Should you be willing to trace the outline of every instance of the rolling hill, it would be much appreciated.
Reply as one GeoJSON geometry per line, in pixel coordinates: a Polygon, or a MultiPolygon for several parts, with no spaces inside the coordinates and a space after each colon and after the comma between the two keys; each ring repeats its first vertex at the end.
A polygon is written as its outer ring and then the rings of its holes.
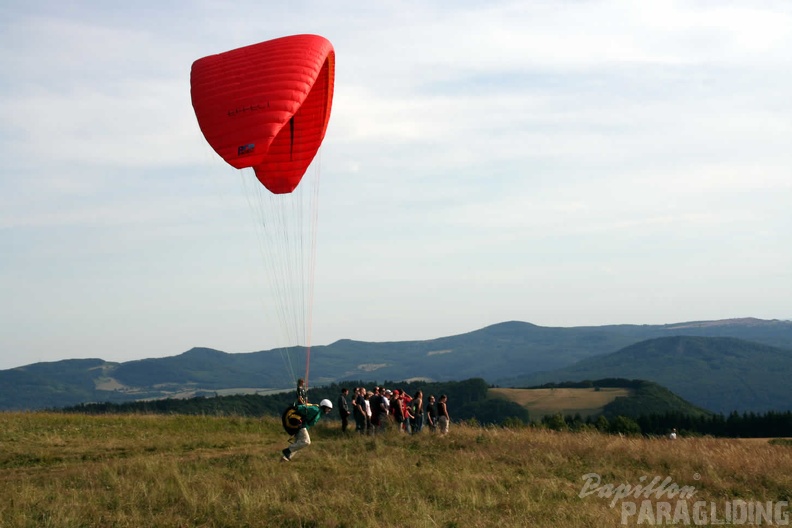
{"type": "Polygon", "coordinates": [[[531,417],[535,418],[560,413],[564,415],[573,415],[578,414],[584,418],[601,414],[606,406],[619,398],[630,398],[634,392],[629,388],[599,387],[576,388],[568,387],[553,387],[549,388],[519,389],[515,388],[494,388],[489,391],[493,397],[499,397],[519,404],[529,411],[531,417]]]}
{"type": "Polygon", "coordinates": [[[584,418],[602,415],[610,419],[619,416],[635,417],[652,414],[677,413],[692,416],[706,416],[712,413],[691,404],[667,389],[655,383],[647,381],[609,378],[581,383],[570,382],[525,389],[505,388],[492,388],[489,392],[491,397],[499,397],[518,404],[526,408],[533,419],[555,414],[570,415],[578,415],[584,418]]]}
{"type": "MultiPolygon", "coordinates": [[[[311,367],[313,387],[348,380],[401,380],[419,378],[436,381],[449,381],[478,377],[505,386],[510,379],[524,380],[537,373],[554,371],[615,352],[645,340],[677,335],[718,337],[727,336],[792,350],[792,322],[787,321],[748,319],[682,323],[671,325],[622,325],[562,328],[544,327],[516,321],[502,323],[464,334],[421,341],[385,342],[338,341],[330,345],[313,347],[311,367]]],[[[176,356],[146,359],[117,363],[94,359],[74,359],[36,364],[0,371],[0,410],[54,408],[94,401],[118,402],[145,399],[188,396],[205,393],[252,392],[291,388],[293,380],[284,364],[283,351],[275,350],[233,354],[206,348],[195,348],[176,356]]],[[[638,377],[613,371],[586,378],[619,377],[638,377]]],[[[741,409],[755,404],[752,398],[741,402],[741,409]]],[[[766,404],[764,394],[756,394],[760,405],[766,404]]],[[[288,352],[299,355],[301,348],[288,352]]]]}
{"type": "Polygon", "coordinates": [[[792,351],[735,338],[676,336],[649,340],[634,344],[613,353],[587,359],[565,368],[512,380],[512,384],[526,386],[551,382],[574,381],[614,377],[649,380],[658,383],[694,404],[716,412],[788,410],[792,404],[792,385],[788,382],[792,371],[792,351]]]}

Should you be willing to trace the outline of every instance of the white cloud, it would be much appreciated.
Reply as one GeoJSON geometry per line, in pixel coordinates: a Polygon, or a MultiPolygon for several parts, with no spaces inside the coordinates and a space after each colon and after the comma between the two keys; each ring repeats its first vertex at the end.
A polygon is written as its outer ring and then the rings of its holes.
{"type": "Polygon", "coordinates": [[[151,2],[98,6],[92,2],[6,3],[0,10],[0,67],[7,73],[0,83],[0,285],[14,302],[0,307],[14,333],[0,331],[0,345],[36,360],[82,354],[123,359],[125,354],[169,355],[198,344],[239,351],[267,348],[271,335],[251,222],[237,173],[219,160],[202,139],[189,104],[189,67],[198,57],[286,34],[310,32],[327,35],[337,50],[336,99],[321,159],[322,183],[315,343],[346,337],[381,340],[434,337],[512,318],[553,325],[631,322],[646,323],[728,316],[786,317],[792,292],[790,226],[792,8],[785,2],[627,1],[388,2],[373,4],[313,1],[265,6],[244,0],[233,4],[202,1],[173,6],[151,2]],[[755,259],[738,258],[748,247],[755,259]]]}

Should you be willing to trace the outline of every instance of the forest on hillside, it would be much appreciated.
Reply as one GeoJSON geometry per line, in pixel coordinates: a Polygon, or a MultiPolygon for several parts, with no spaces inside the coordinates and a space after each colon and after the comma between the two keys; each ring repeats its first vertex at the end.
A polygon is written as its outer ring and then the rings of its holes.
{"type": "Polygon", "coordinates": [[[669,435],[672,430],[676,429],[680,437],[705,436],[728,438],[792,438],[792,412],[778,412],[772,411],[765,413],[740,413],[736,411],[726,416],[722,414],[700,415],[693,415],[677,412],[641,415],[635,418],[619,415],[610,419],[603,415],[584,419],[579,416],[557,414],[543,417],[537,425],[559,431],[578,431],[595,430],[606,433],[626,435],[640,435],[652,437],[669,435]]]}
{"type": "MultiPolygon", "coordinates": [[[[636,411],[636,405],[627,398],[601,415],[585,418],[563,414],[532,418],[526,409],[516,403],[488,396],[489,385],[480,378],[456,382],[437,383],[415,382],[406,383],[382,382],[383,386],[397,388],[410,394],[422,389],[425,396],[447,394],[452,421],[489,426],[516,427],[542,427],[555,430],[596,430],[607,433],[658,436],[665,436],[674,428],[683,436],[701,436],[757,438],[772,437],[792,437],[792,412],[743,413],[717,414],[688,409],[657,412],[657,399],[673,394],[654,384],[637,380],[600,380],[595,383],[600,385],[607,381],[622,386],[648,389],[646,412],[627,415],[618,413],[618,409],[636,411]]],[[[62,409],[66,413],[107,414],[139,413],[261,417],[266,416],[280,416],[284,409],[294,402],[294,393],[286,392],[277,394],[257,395],[204,396],[186,399],[169,399],[120,403],[89,403],[62,409]]],[[[311,401],[317,402],[325,398],[336,401],[343,386],[352,390],[358,386],[372,387],[378,383],[358,381],[310,389],[309,396],[311,401]]],[[[588,386],[593,382],[582,382],[568,385],[588,386]]],[[[338,414],[333,412],[328,418],[337,420],[338,414]]]]}
{"type": "MultiPolygon", "coordinates": [[[[344,386],[353,392],[354,387],[364,386],[370,389],[378,385],[399,390],[411,395],[420,389],[427,396],[444,394],[448,396],[448,407],[453,421],[475,420],[483,424],[498,424],[509,418],[527,424],[530,418],[527,410],[513,402],[488,397],[489,386],[483,379],[475,378],[462,381],[437,383],[385,381],[381,384],[377,382],[352,381],[341,384],[336,383],[311,389],[308,394],[310,402],[318,402],[325,398],[335,403],[344,386]]],[[[169,399],[115,403],[91,403],[65,408],[62,412],[75,412],[95,414],[114,413],[156,413],[261,416],[280,416],[284,409],[294,402],[296,396],[292,391],[274,394],[261,395],[257,394],[220,396],[207,396],[185,399],[169,399]]],[[[338,414],[334,412],[330,416],[335,419],[338,414]]]]}

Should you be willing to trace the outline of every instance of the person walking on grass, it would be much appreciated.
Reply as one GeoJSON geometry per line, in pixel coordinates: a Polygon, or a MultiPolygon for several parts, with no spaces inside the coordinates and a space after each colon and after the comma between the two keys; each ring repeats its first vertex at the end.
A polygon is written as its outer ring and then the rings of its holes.
{"type": "Polygon", "coordinates": [[[450,421],[450,417],[448,413],[447,404],[447,395],[443,394],[445,395],[441,395],[437,403],[438,425],[440,433],[444,435],[448,433],[450,421]]]}
{"type": "Polygon", "coordinates": [[[329,413],[333,407],[332,402],[327,399],[323,399],[318,406],[314,404],[302,404],[296,405],[296,412],[302,419],[302,424],[299,429],[294,438],[294,442],[282,451],[281,462],[289,462],[294,453],[299,450],[310,445],[311,441],[308,431],[309,428],[317,424],[322,416],[329,413]]]}

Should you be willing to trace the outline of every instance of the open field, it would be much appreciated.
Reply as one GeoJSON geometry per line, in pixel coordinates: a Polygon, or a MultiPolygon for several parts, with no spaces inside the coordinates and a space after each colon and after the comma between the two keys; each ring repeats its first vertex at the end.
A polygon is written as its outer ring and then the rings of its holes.
{"type": "MultiPolygon", "coordinates": [[[[397,527],[592,527],[637,526],[638,514],[627,515],[621,524],[623,509],[646,501],[661,521],[665,502],[675,511],[683,502],[692,525],[696,500],[715,505],[722,520],[725,505],[739,500],[772,505],[781,514],[792,493],[792,447],[753,440],[694,438],[675,441],[611,436],[594,433],[559,433],[538,429],[479,428],[452,424],[450,435],[442,437],[425,432],[412,437],[391,432],[374,438],[342,435],[337,422],[322,423],[310,432],[314,443],[287,463],[277,461],[287,439],[276,420],[233,417],[164,416],[147,415],[95,416],[36,413],[1,413],[0,418],[0,527],[29,527],[397,527]],[[694,493],[684,500],[666,490],[635,499],[616,500],[608,491],[621,484],[644,486],[656,476],[694,493]],[[591,474],[599,475],[600,483],[595,489],[592,484],[591,474]]],[[[705,525],[714,520],[707,508],[705,525]]]]}
{"type": "Polygon", "coordinates": [[[572,415],[579,414],[584,418],[601,413],[603,407],[618,397],[625,397],[630,395],[630,390],[623,388],[601,388],[597,390],[593,388],[550,388],[528,389],[494,388],[489,390],[493,396],[504,398],[519,404],[527,409],[534,420],[545,415],[552,415],[560,412],[565,415],[572,415]]]}

